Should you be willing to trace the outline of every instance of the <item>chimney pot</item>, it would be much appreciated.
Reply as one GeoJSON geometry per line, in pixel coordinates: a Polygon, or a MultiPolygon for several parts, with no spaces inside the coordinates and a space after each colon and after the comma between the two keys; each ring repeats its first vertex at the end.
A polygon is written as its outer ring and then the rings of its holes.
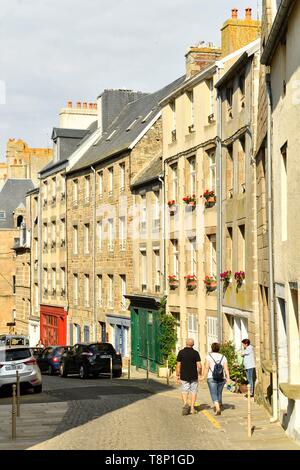
{"type": "Polygon", "coordinates": [[[72,108],[72,101],[68,101],[67,106],[68,108],[72,108]]]}
{"type": "Polygon", "coordinates": [[[232,19],[237,19],[238,17],[238,9],[234,8],[231,10],[232,15],[232,19]]]}
{"type": "Polygon", "coordinates": [[[81,108],[81,101],[78,101],[77,104],[77,108],[81,108]]]}
{"type": "Polygon", "coordinates": [[[245,15],[246,19],[252,19],[252,8],[249,7],[245,9],[245,15]]]}
{"type": "Polygon", "coordinates": [[[97,103],[94,103],[94,109],[97,109],[97,103]]]}
{"type": "Polygon", "coordinates": [[[87,109],[87,102],[84,102],[83,104],[83,108],[86,109],[87,109]]]}

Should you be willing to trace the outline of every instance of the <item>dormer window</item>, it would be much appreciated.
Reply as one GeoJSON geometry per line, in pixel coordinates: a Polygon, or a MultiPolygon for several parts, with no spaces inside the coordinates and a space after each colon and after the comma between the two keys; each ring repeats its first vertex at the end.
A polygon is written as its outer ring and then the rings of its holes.
{"type": "Polygon", "coordinates": [[[110,141],[113,136],[116,132],[116,130],[113,130],[111,134],[107,137],[106,141],[110,141]]]}
{"type": "Polygon", "coordinates": [[[20,214],[17,218],[17,227],[20,228],[23,222],[23,216],[21,215],[20,214]]]}
{"type": "Polygon", "coordinates": [[[0,211],[0,220],[5,220],[6,218],[6,212],[4,211],[0,211]]]}
{"type": "Polygon", "coordinates": [[[131,130],[137,121],[138,119],[137,117],[128,127],[126,130],[127,132],[131,130]]]}

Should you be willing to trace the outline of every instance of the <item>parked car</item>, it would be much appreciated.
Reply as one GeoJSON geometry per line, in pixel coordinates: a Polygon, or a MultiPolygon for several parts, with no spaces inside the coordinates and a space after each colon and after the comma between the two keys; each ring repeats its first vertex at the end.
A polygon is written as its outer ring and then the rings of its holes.
{"type": "Polygon", "coordinates": [[[36,357],[37,363],[40,368],[41,372],[46,372],[50,375],[54,375],[54,374],[59,372],[60,366],[60,360],[63,353],[70,349],[68,346],[49,346],[42,350],[42,352],[36,357]]]}
{"type": "Polygon", "coordinates": [[[109,343],[77,343],[61,356],[60,375],[65,378],[69,374],[79,374],[80,378],[84,379],[91,375],[96,377],[101,373],[110,373],[110,358],[112,358],[113,377],[120,377],[122,374],[122,358],[120,353],[117,353],[113,346],[109,343]]]}
{"type": "Polygon", "coordinates": [[[16,382],[16,372],[19,372],[21,386],[33,388],[34,392],[38,393],[42,392],[42,378],[40,370],[30,348],[22,346],[10,346],[12,347],[0,346],[0,388],[6,385],[10,385],[16,382]]]}

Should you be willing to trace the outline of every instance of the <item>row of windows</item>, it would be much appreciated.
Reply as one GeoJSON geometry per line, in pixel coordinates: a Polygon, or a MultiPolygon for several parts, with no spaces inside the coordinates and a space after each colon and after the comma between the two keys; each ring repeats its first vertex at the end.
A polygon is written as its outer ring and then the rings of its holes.
{"type": "Polygon", "coordinates": [[[59,269],[55,268],[47,269],[49,268],[43,268],[43,287],[45,295],[49,294],[54,295],[61,294],[59,295],[65,296],[66,292],[66,271],[64,266],[59,269]],[[60,293],[57,287],[60,282],[60,293]]]}
{"type": "MultiPolygon", "coordinates": [[[[180,257],[179,244],[178,239],[174,239],[170,241],[170,265],[169,267],[170,275],[174,275],[178,279],[180,278],[181,274],[186,275],[192,275],[197,276],[197,257],[198,253],[197,246],[196,237],[192,237],[187,239],[187,243],[184,247],[185,253],[185,260],[184,273],[180,273],[180,257]]],[[[213,275],[217,275],[217,258],[216,237],[215,233],[211,235],[207,235],[206,240],[208,246],[207,255],[206,269],[209,270],[209,274],[213,275]]]]}
{"type": "MultiPolygon", "coordinates": [[[[140,248],[140,257],[139,261],[140,273],[140,286],[142,291],[146,291],[150,287],[149,270],[148,271],[149,266],[148,257],[149,255],[146,248],[140,248]]],[[[160,248],[154,248],[152,252],[153,259],[152,264],[153,270],[152,281],[153,287],[155,292],[160,292],[161,279],[161,275],[162,275],[161,271],[160,248]]]]}
{"type": "MultiPolygon", "coordinates": [[[[105,172],[107,172],[108,184],[108,194],[112,196],[114,189],[114,167],[112,166],[104,170],[102,170],[97,173],[98,187],[98,193],[100,198],[102,198],[104,193],[104,180],[105,172]]],[[[124,191],[126,182],[126,169],[125,162],[119,163],[119,182],[118,186],[122,192],[124,191]]],[[[89,203],[91,195],[91,177],[88,175],[84,177],[84,191],[83,189],[84,199],[85,203],[89,203]]],[[[74,178],[73,183],[73,189],[72,194],[73,204],[77,204],[79,199],[79,180],[74,178]]]]}
{"type": "MultiPolygon", "coordinates": [[[[120,292],[121,294],[120,306],[121,310],[126,310],[127,306],[127,302],[125,297],[126,293],[126,275],[120,275],[118,281],[116,276],[110,274],[106,275],[107,297],[104,299],[104,280],[102,274],[98,274],[96,281],[96,307],[103,307],[105,300],[107,308],[114,308],[115,304],[115,292],[120,292]],[[114,284],[118,282],[118,286],[114,284]]],[[[91,306],[91,291],[90,274],[84,274],[82,279],[83,297],[83,303],[86,308],[91,306]]],[[[79,301],[80,283],[80,277],[78,273],[73,273],[73,303],[76,307],[79,301]]]]}

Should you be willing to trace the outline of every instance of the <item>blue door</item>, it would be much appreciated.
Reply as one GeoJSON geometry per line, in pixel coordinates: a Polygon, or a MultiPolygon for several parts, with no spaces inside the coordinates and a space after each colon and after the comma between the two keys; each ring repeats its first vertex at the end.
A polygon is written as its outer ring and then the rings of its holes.
{"type": "Polygon", "coordinates": [[[90,332],[89,327],[90,326],[86,325],[84,327],[84,342],[89,342],[90,340],[90,332]]]}

